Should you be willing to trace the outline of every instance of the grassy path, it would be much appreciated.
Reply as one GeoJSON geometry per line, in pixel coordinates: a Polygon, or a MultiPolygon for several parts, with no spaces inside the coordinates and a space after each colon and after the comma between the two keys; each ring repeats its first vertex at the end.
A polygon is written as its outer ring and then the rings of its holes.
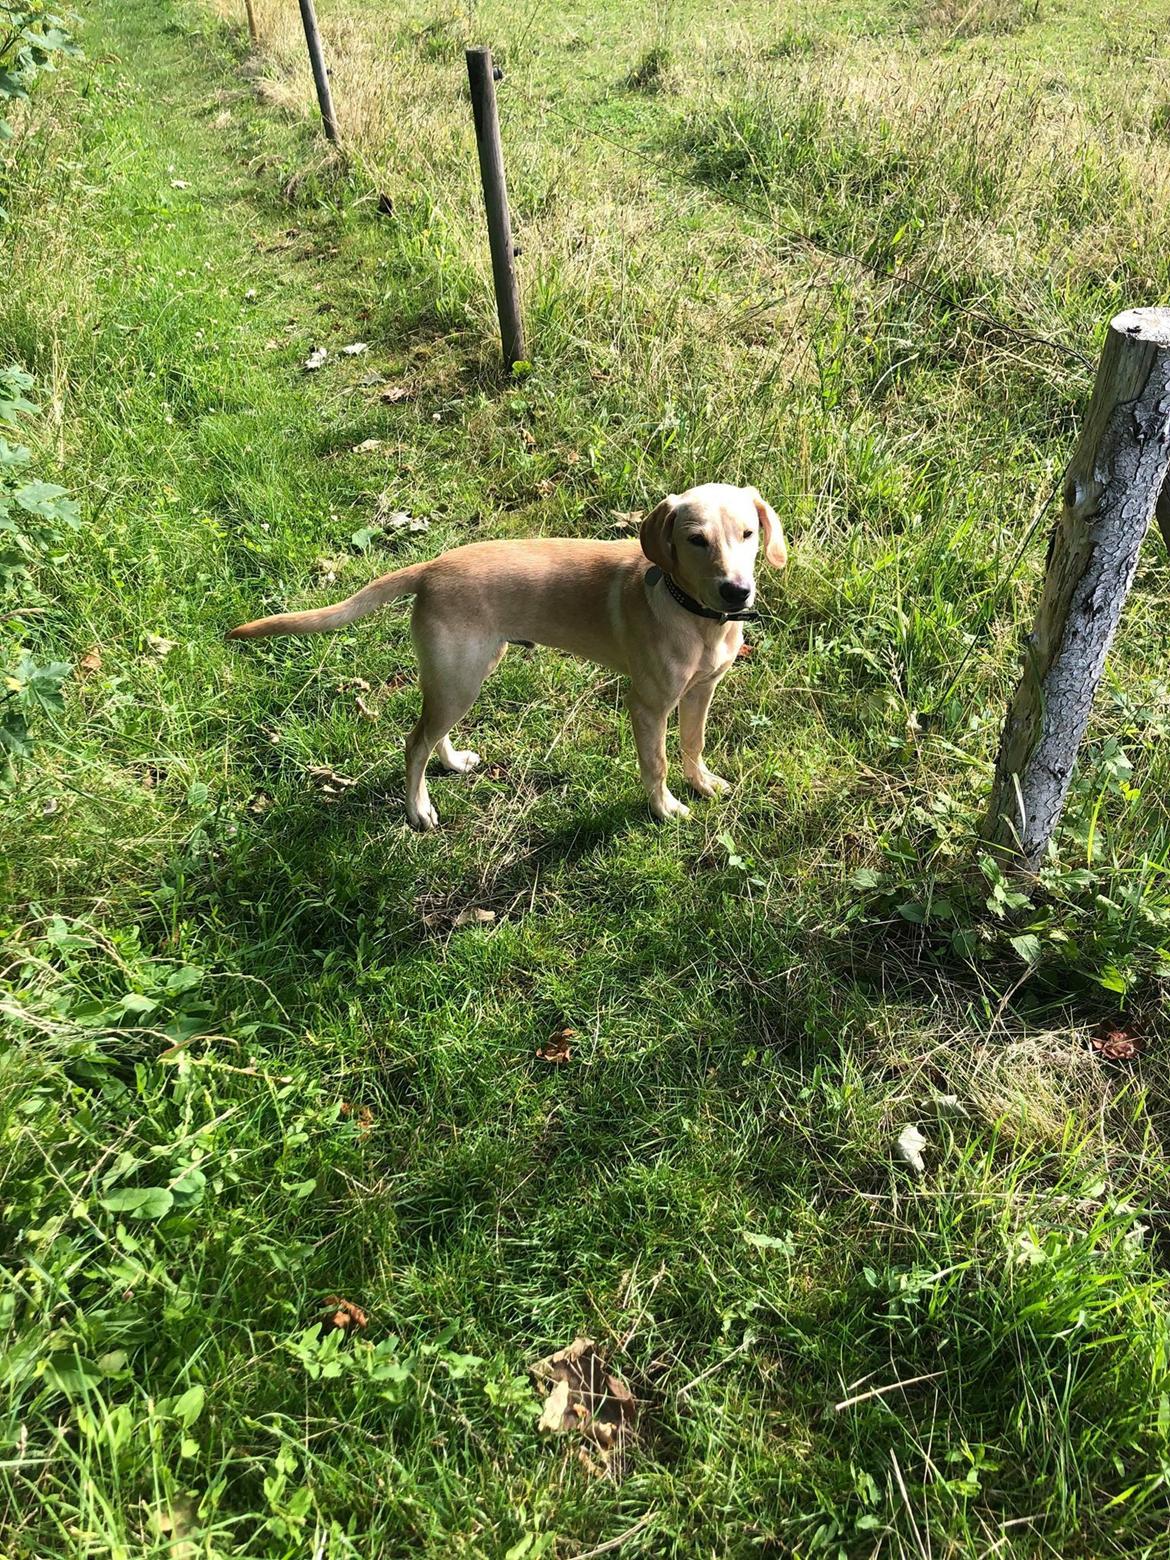
{"type": "MultiPolygon", "coordinates": [[[[739,783],[729,808],[699,807],[686,831],[647,825],[615,681],[553,656],[510,655],[474,721],[484,772],[433,787],[446,828],[420,839],[402,824],[400,745],[415,705],[403,616],[326,640],[228,649],[230,624],[468,538],[559,528],[603,535],[670,470],[669,440],[606,440],[606,382],[496,381],[472,279],[444,257],[443,223],[422,198],[380,223],[363,191],[310,170],[305,130],[255,102],[225,33],[173,0],[96,0],[85,41],[91,58],[45,100],[0,313],[4,346],[42,381],[39,453],[83,499],[86,527],[52,573],[46,640],[79,664],[63,716],[0,809],[4,1011],[15,1038],[0,1054],[5,1264],[0,1292],[0,1531],[10,1555],[569,1556],[623,1536],[622,1556],[1151,1553],[1160,1540],[1167,1459],[1165,1287],[1159,1264],[1160,1089],[1110,1081],[1049,985],[1025,1017],[1006,1005],[1018,973],[915,962],[897,918],[854,940],[859,840],[892,834],[930,780],[905,757],[905,705],[868,669],[887,653],[901,599],[866,548],[836,594],[812,564],[790,608],[771,590],[774,615],[716,715],[720,769],[739,783]],[[620,1478],[583,1467],[575,1444],[538,1437],[527,1364],[590,1334],[644,1405],[620,1478]],[[929,1138],[927,1176],[917,1180],[891,1149],[910,1120],[929,1138]],[[315,1327],[343,1299],[369,1315],[361,1340],[315,1327]],[[565,1025],[575,1030],[571,1062],[550,1066],[536,1048],[565,1025]],[[426,520],[426,532],[384,526],[389,513],[426,520]]],[[[945,595],[966,577],[955,562],[917,651],[955,632],[945,595]]],[[[902,613],[903,649],[922,625],[902,613]]]]}

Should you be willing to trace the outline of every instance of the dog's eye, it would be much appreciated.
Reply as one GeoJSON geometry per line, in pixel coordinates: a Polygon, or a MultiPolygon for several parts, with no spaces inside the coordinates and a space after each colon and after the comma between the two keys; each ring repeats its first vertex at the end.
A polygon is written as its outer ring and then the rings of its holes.
{"type": "Polygon", "coordinates": [[[753,538],[756,533],[751,530],[747,530],[743,533],[744,541],[749,540],[753,538]]]}
{"type": "Polygon", "coordinates": [[[708,546],[706,537],[700,534],[693,534],[688,539],[692,545],[701,548],[705,548],[708,546]]]}

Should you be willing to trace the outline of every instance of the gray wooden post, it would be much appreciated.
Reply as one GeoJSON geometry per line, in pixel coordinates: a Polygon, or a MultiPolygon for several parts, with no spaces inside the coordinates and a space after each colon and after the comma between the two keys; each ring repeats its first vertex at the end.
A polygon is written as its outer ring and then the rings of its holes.
{"type": "Polygon", "coordinates": [[[1029,868],[1038,866],[1061,817],[1077,753],[1121,613],[1136,571],[1140,547],[1165,487],[1170,466],[1170,307],[1123,311],[1110,324],[1082,432],[1063,480],[1063,510],[1050,542],[1045,581],[1035,626],[1027,641],[1022,679],[1010,706],[1001,739],[985,838],[1029,868]]]}
{"type": "Polygon", "coordinates": [[[467,49],[466,56],[481,176],[487,217],[494,286],[501,332],[503,359],[507,369],[526,356],[519,295],[514,263],[515,250],[512,237],[495,91],[495,75],[490,48],[467,49]]]}
{"type": "Polygon", "coordinates": [[[336,144],[339,139],[331,91],[316,18],[313,0],[298,0],[325,134],[330,142],[336,144]]]}
{"type": "Polygon", "coordinates": [[[1166,547],[1170,551],[1170,476],[1167,477],[1157,503],[1155,512],[1166,547]]]}

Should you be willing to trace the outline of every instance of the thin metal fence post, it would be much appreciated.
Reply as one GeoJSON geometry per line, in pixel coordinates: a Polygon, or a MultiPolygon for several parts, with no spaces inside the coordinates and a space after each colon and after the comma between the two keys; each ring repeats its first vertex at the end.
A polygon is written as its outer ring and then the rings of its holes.
{"type": "Polygon", "coordinates": [[[481,176],[487,217],[494,286],[499,319],[504,363],[508,369],[526,357],[524,334],[514,261],[517,250],[513,245],[494,81],[501,75],[494,69],[490,48],[467,49],[466,57],[481,176]]]}
{"type": "Polygon", "coordinates": [[[313,0],[298,0],[325,134],[330,142],[336,144],[339,139],[331,90],[317,23],[313,0]]]}

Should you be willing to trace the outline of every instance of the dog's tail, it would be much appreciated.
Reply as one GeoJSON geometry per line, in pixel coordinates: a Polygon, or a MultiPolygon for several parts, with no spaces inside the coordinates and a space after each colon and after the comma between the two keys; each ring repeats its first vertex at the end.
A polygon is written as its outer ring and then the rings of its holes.
{"type": "Polygon", "coordinates": [[[318,632],[337,628],[365,617],[384,605],[401,597],[416,594],[429,563],[420,563],[384,575],[343,601],[321,609],[275,615],[250,622],[234,628],[226,637],[235,639],[318,632]]]}

